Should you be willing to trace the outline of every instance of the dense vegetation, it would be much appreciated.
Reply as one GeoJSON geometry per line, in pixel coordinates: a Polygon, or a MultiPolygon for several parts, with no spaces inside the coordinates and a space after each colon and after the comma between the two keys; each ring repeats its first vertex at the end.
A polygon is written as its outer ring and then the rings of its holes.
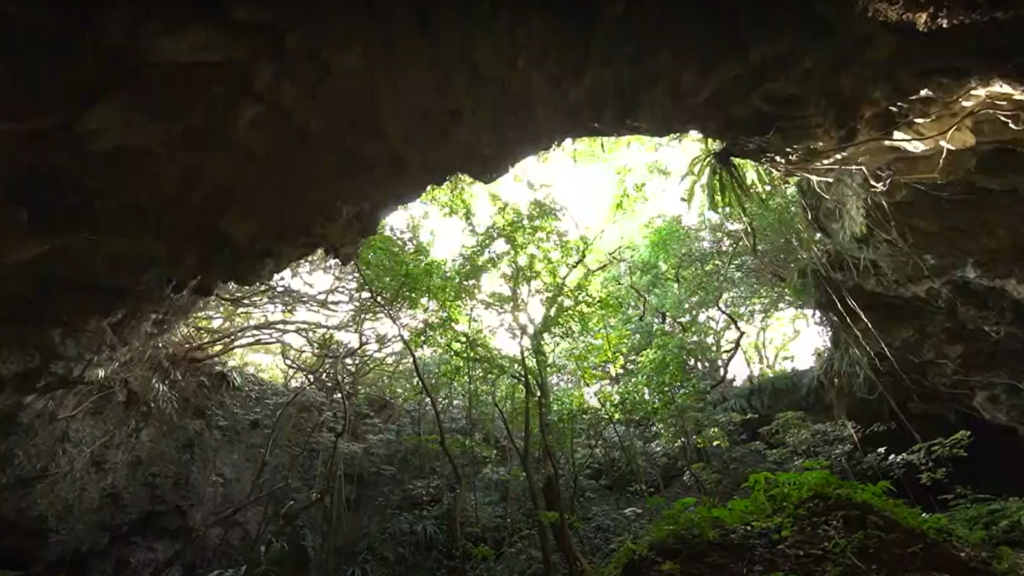
{"type": "MultiPolygon", "coordinates": [[[[310,574],[356,576],[435,574],[965,574],[1014,573],[1024,528],[1024,506],[1017,500],[987,500],[943,482],[949,466],[970,447],[966,433],[893,452],[863,450],[872,432],[831,412],[836,394],[857,393],[858,364],[819,354],[814,367],[793,370],[794,326],[807,319],[829,244],[846,241],[857,214],[840,214],[832,228],[848,233],[826,238],[810,214],[806,185],[731,157],[716,146],[682,138],[571,141],[535,161],[598,164],[638,155],[646,161],[622,160],[618,189],[604,226],[575,226],[544,185],[520,171],[507,178],[530,193],[514,197],[460,176],[427,191],[420,203],[386,222],[348,265],[318,253],[263,285],[224,287],[187,320],[165,344],[183,363],[221,366],[228,388],[249,390],[217,409],[218,417],[248,422],[260,455],[245,507],[263,507],[257,527],[245,533],[247,554],[232,566],[220,557],[217,574],[310,574]],[[901,499],[906,473],[949,496],[927,504],[928,514],[901,499]],[[694,208],[648,219],[649,200],[658,186],[690,202],[694,208]],[[292,483],[299,494],[283,506],[260,496],[292,483]],[[440,234],[454,228],[463,232],[445,251],[440,234]],[[271,478],[278,452],[289,462],[271,478]]],[[[181,386],[157,386],[144,399],[158,412],[198,403],[181,386]]]]}

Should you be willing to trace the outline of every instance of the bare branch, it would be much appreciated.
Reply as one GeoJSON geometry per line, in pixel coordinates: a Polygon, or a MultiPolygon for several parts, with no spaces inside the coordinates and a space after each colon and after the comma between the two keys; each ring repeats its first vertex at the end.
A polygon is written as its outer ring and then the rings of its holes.
{"type": "Polygon", "coordinates": [[[740,349],[744,333],[737,319],[724,308],[720,305],[725,294],[721,294],[716,303],[717,310],[729,320],[734,328],[738,333],[737,337],[729,354],[725,363],[721,369],[721,375],[718,381],[710,387],[709,391],[714,390],[723,384],[726,380],[728,376],[728,371],[730,366],[740,349]]]}

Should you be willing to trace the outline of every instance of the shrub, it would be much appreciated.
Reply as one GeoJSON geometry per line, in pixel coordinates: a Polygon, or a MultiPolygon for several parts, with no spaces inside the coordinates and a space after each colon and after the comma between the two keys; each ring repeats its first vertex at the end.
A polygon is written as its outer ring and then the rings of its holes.
{"type": "MultiPolygon", "coordinates": [[[[703,574],[735,564],[737,556],[756,558],[759,565],[790,573],[830,573],[829,569],[851,574],[903,573],[929,566],[951,565],[958,569],[949,574],[995,573],[975,570],[983,555],[970,547],[972,533],[943,515],[929,515],[891,496],[893,489],[887,482],[869,484],[844,480],[821,468],[798,472],[752,474],[745,485],[750,495],[732,499],[723,506],[705,505],[692,498],[682,499],[663,512],[643,537],[621,548],[609,566],[610,574],[642,574],[644,569],[668,565],[689,567],[685,574],[703,574]]],[[[996,563],[990,554],[989,565],[996,563]]]]}

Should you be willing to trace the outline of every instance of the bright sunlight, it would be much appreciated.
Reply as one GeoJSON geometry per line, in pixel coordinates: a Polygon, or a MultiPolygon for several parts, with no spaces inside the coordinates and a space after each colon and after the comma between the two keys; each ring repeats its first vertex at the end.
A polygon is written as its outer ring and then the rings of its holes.
{"type": "MultiPolygon", "coordinates": [[[[474,225],[485,226],[494,212],[488,195],[495,194],[503,200],[522,206],[534,198],[547,197],[565,210],[562,224],[571,236],[586,235],[597,238],[597,247],[605,253],[619,246],[640,239],[652,219],[667,216],[682,216],[685,223],[694,224],[705,211],[702,205],[689,206],[684,197],[684,183],[690,164],[701,148],[697,137],[653,138],[636,136],[617,138],[592,138],[579,141],[567,140],[550,151],[527,158],[511,168],[507,174],[490,184],[477,184],[473,191],[474,225]],[[623,200],[631,200],[632,204],[623,209],[623,200]]],[[[781,360],[773,369],[805,368],[814,364],[817,351],[824,347],[826,335],[813,320],[811,310],[789,309],[774,315],[758,336],[773,356],[781,360]]],[[[404,230],[413,219],[421,222],[421,238],[431,244],[431,255],[449,260],[459,254],[467,242],[465,225],[457,218],[445,217],[438,208],[418,200],[397,210],[386,219],[387,225],[404,230]]],[[[739,383],[764,368],[752,354],[738,354],[729,366],[729,375],[739,383]]],[[[495,344],[509,352],[514,351],[519,344],[506,334],[496,333],[495,344]]],[[[493,328],[501,324],[497,318],[484,318],[480,321],[493,328]]],[[[530,303],[535,314],[543,311],[539,298],[530,303]]],[[[498,279],[492,276],[486,280],[493,290],[498,279]]],[[[745,332],[752,334],[759,331],[751,326],[743,326],[745,332]]]]}

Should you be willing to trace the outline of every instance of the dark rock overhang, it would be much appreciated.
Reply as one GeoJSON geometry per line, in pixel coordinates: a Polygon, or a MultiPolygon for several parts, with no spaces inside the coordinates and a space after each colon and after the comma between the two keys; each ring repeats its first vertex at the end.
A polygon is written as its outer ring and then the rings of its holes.
{"type": "Polygon", "coordinates": [[[598,2],[587,11],[567,2],[312,2],[292,4],[277,0],[205,2],[34,2],[14,0],[0,4],[0,266],[0,349],[8,356],[33,350],[36,366],[64,350],[81,330],[115,334],[133,317],[163,306],[171,294],[191,286],[204,294],[223,281],[251,282],[322,246],[346,257],[389,208],[414,198],[426,186],[459,171],[487,181],[512,163],[565,137],[584,135],[665,134],[695,129],[729,142],[745,155],[790,157],[795,147],[826,149],[877,136],[888,138],[897,114],[888,107],[928,87],[949,93],[978,78],[1024,79],[1024,22],[1005,9],[964,2],[915,2],[913,10],[871,11],[887,3],[733,0],[718,2],[598,2]]]}

